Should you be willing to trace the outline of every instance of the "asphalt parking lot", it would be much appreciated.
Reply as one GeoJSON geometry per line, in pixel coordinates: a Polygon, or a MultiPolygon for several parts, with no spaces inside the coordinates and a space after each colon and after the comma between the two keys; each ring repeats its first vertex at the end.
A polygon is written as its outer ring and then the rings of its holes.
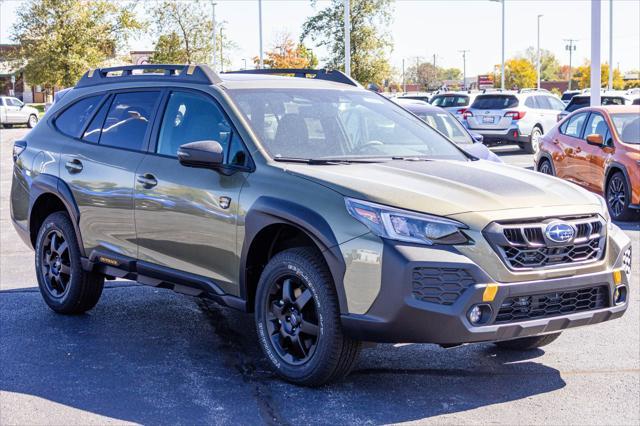
{"type": "MultiPolygon", "coordinates": [[[[201,424],[310,424],[430,422],[441,424],[640,424],[640,323],[639,262],[635,259],[629,311],[621,319],[585,328],[570,330],[548,347],[520,354],[499,352],[490,343],[446,349],[433,345],[380,345],[363,350],[355,370],[344,382],[318,389],[299,388],[278,380],[268,369],[257,344],[252,317],[215,304],[126,281],[109,282],[97,307],[86,315],[71,317],[58,316],[48,309],[39,295],[33,268],[33,253],[19,239],[10,222],[9,205],[12,142],[26,133],[26,129],[2,129],[0,135],[0,425],[71,424],[201,424]]],[[[532,158],[508,146],[494,149],[507,163],[531,168],[532,158]]],[[[633,240],[634,253],[640,253],[640,224],[620,224],[633,240]]]]}

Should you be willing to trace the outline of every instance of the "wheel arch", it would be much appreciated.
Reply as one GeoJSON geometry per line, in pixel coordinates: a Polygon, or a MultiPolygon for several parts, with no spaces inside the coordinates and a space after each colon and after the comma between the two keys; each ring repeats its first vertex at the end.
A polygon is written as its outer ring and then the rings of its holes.
{"type": "Polygon", "coordinates": [[[72,193],[67,184],[58,177],[48,174],[40,174],[33,181],[31,185],[29,209],[29,236],[33,247],[35,247],[35,241],[42,222],[52,213],[58,211],[64,211],[70,216],[82,256],[85,256],[84,246],[82,242],[81,234],[79,228],[80,213],[72,193]]]}
{"type": "Polygon", "coordinates": [[[346,296],[342,285],[346,267],[338,247],[338,243],[331,228],[325,219],[315,211],[293,202],[269,197],[259,197],[245,217],[245,232],[240,261],[240,272],[239,277],[240,295],[247,303],[247,310],[252,312],[254,308],[255,294],[260,274],[271,257],[281,251],[288,248],[311,245],[318,250],[331,274],[337,294],[341,312],[347,312],[346,296]]]}
{"type": "Polygon", "coordinates": [[[536,171],[538,171],[540,165],[543,160],[549,161],[550,164],[554,175],[555,177],[556,173],[555,166],[553,160],[552,155],[546,152],[540,152],[540,157],[537,162],[536,167],[536,171]]]}
{"type": "Polygon", "coordinates": [[[628,173],[625,166],[617,162],[612,161],[608,166],[604,174],[605,178],[603,186],[603,196],[607,197],[606,194],[607,186],[612,175],[616,172],[621,172],[626,182],[627,187],[631,193],[632,190],[628,173]]]}

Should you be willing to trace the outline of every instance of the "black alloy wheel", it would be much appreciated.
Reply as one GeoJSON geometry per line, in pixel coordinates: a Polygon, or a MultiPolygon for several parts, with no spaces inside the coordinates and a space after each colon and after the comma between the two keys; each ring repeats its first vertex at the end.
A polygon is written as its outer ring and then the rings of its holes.
{"type": "Polygon", "coordinates": [[[630,193],[624,175],[620,172],[615,172],[611,177],[607,183],[605,197],[608,208],[611,215],[614,220],[631,220],[634,213],[634,211],[629,208],[630,198],[630,193]]]}
{"type": "Polygon", "coordinates": [[[300,365],[308,361],[313,355],[317,347],[319,335],[318,314],[311,290],[295,275],[285,275],[272,283],[266,303],[265,309],[266,315],[266,326],[272,345],[282,360],[292,365],[300,365]]]}
{"type": "Polygon", "coordinates": [[[538,171],[541,173],[549,175],[554,175],[552,167],[550,163],[550,161],[545,159],[546,160],[542,160],[539,166],[538,171]]]}
{"type": "Polygon", "coordinates": [[[62,233],[56,229],[51,229],[45,237],[43,244],[42,257],[40,264],[45,286],[51,296],[55,298],[61,298],[65,296],[69,289],[69,284],[72,277],[72,271],[70,257],[69,246],[62,233]]]}

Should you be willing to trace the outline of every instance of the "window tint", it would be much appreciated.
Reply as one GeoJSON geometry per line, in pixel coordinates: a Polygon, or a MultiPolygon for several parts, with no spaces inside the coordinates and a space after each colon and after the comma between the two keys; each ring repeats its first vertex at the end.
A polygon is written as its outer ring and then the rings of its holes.
{"type": "Polygon", "coordinates": [[[245,148],[239,136],[234,132],[232,135],[230,144],[229,149],[229,153],[227,163],[234,166],[247,167],[249,166],[249,158],[245,148]]]}
{"type": "Polygon", "coordinates": [[[85,98],[77,102],[62,112],[55,120],[55,125],[59,131],[69,136],[75,137],[79,137],[82,130],[104,96],[100,95],[85,98]]]}
{"type": "Polygon", "coordinates": [[[598,134],[602,136],[604,142],[607,140],[608,126],[603,116],[599,114],[592,113],[589,118],[587,122],[584,134],[586,138],[586,136],[592,134],[598,134]]]}
{"type": "Polygon", "coordinates": [[[108,101],[103,103],[100,109],[96,114],[89,125],[86,129],[83,135],[82,139],[88,142],[97,143],[99,142],[101,132],[104,121],[109,108],[111,103],[108,101]]]}
{"type": "Polygon", "coordinates": [[[518,100],[515,96],[509,95],[481,95],[476,98],[471,107],[475,109],[500,109],[513,108],[518,106],[518,100]]]}
{"type": "Polygon", "coordinates": [[[222,112],[214,102],[206,96],[194,93],[184,92],[173,92],[170,96],[164,115],[157,146],[156,152],[160,154],[175,156],[180,146],[187,143],[204,140],[214,140],[221,144],[225,152],[227,152],[231,136],[231,127],[222,112]]]}
{"type": "Polygon", "coordinates": [[[560,111],[565,109],[565,106],[563,102],[552,96],[548,96],[546,97],[550,104],[552,109],[560,111]]]}
{"type": "Polygon", "coordinates": [[[444,108],[449,107],[463,107],[469,105],[469,97],[464,95],[443,95],[439,96],[435,96],[431,101],[432,105],[444,108]]]}
{"type": "Polygon", "coordinates": [[[538,107],[534,97],[528,97],[525,101],[525,106],[531,108],[536,108],[538,107]]]}
{"type": "Polygon", "coordinates": [[[100,144],[114,147],[136,150],[142,150],[144,146],[146,132],[149,126],[151,118],[156,106],[160,92],[152,91],[142,92],[120,93],[115,95],[103,125],[100,140],[100,144]]]}
{"type": "Polygon", "coordinates": [[[587,96],[588,97],[582,96],[574,96],[569,103],[566,108],[566,111],[571,112],[572,112],[578,109],[589,106],[590,102],[590,98],[587,96]]]}
{"type": "Polygon", "coordinates": [[[536,102],[538,106],[539,109],[547,109],[545,110],[553,109],[550,103],[549,102],[548,97],[544,96],[536,96],[536,102]]]}
{"type": "Polygon", "coordinates": [[[587,116],[587,113],[580,113],[570,118],[567,122],[563,132],[565,135],[575,137],[579,139],[583,125],[587,116]]]}

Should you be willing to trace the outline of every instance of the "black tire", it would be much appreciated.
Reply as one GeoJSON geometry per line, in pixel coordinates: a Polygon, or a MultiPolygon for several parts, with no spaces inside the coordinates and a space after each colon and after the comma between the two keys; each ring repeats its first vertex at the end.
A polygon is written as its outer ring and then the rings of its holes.
{"type": "Polygon", "coordinates": [[[359,353],[360,343],[343,334],[340,321],[338,301],[332,279],[320,253],[315,248],[294,248],[276,254],[269,262],[262,273],[258,285],[255,304],[255,321],[260,345],[269,362],[280,377],[295,384],[307,386],[319,386],[346,376],[350,371],[359,353]],[[306,329],[316,332],[307,334],[306,329]],[[301,342],[294,346],[294,341],[301,342]]]}
{"type": "Polygon", "coordinates": [[[504,341],[494,342],[494,343],[498,348],[503,349],[517,351],[523,351],[530,350],[548,345],[557,339],[562,333],[555,333],[539,336],[534,336],[504,341]]]}
{"type": "Polygon", "coordinates": [[[27,124],[28,128],[34,128],[38,121],[38,117],[36,115],[32,114],[29,117],[27,124]]]}
{"type": "Polygon", "coordinates": [[[631,200],[631,194],[625,177],[622,172],[616,171],[611,175],[607,181],[605,191],[605,198],[609,212],[612,218],[613,219],[623,221],[632,220],[636,212],[628,207],[631,200]]]}
{"type": "Polygon", "coordinates": [[[554,172],[553,167],[551,163],[548,159],[544,158],[539,161],[537,169],[538,172],[549,175],[554,176],[554,172]]]}
{"type": "Polygon", "coordinates": [[[102,293],[104,282],[104,276],[84,271],[81,264],[81,256],[73,225],[66,212],[54,212],[46,218],[38,232],[35,251],[35,259],[36,273],[40,291],[44,300],[51,309],[62,314],[81,314],[94,307],[98,301],[102,293]]]}
{"type": "Polygon", "coordinates": [[[542,137],[542,130],[536,126],[532,130],[528,141],[522,144],[521,147],[526,153],[531,154],[535,154],[539,149],[540,138],[542,137]]]}

